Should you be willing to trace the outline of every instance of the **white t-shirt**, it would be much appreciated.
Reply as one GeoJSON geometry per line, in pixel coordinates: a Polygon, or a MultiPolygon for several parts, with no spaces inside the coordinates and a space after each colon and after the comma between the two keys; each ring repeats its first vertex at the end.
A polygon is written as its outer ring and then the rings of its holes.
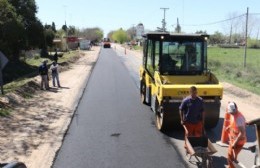
{"type": "Polygon", "coordinates": [[[58,73],[58,64],[54,65],[52,64],[50,68],[52,71],[52,73],[58,73]]]}
{"type": "MultiPolygon", "coordinates": [[[[238,116],[235,122],[236,122],[237,127],[245,127],[246,123],[245,118],[242,116],[238,116]]],[[[233,114],[231,118],[231,124],[233,122],[234,118],[233,114]]]]}
{"type": "Polygon", "coordinates": [[[241,116],[239,116],[238,118],[237,116],[236,125],[239,127],[245,127],[246,123],[245,118],[241,116]]]}

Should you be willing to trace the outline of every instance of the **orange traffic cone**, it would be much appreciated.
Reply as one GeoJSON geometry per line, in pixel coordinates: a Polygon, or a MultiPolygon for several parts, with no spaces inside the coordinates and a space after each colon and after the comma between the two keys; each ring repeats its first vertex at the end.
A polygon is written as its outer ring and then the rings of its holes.
{"type": "Polygon", "coordinates": [[[228,132],[227,127],[229,127],[230,123],[230,115],[227,110],[227,107],[226,109],[225,116],[223,124],[222,132],[221,136],[221,140],[216,143],[217,144],[221,146],[228,146],[229,136],[229,130],[228,132]]]}

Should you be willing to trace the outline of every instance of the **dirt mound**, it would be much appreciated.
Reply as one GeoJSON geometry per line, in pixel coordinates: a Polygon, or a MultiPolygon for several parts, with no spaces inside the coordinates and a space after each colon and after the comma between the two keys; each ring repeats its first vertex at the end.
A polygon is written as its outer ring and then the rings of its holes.
{"type": "Polygon", "coordinates": [[[33,95],[36,91],[40,89],[40,85],[37,83],[35,82],[37,81],[29,81],[29,82],[22,86],[18,89],[15,90],[15,94],[17,94],[22,97],[25,98],[29,98],[33,97],[33,95]]]}

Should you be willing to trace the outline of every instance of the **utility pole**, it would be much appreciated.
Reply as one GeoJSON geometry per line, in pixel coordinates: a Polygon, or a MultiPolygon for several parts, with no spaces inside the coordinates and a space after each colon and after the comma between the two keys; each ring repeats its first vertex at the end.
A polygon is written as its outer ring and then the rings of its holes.
{"type": "Polygon", "coordinates": [[[136,36],[136,33],[135,24],[132,24],[132,39],[133,41],[136,36]]]}
{"type": "Polygon", "coordinates": [[[232,25],[231,23],[230,33],[229,44],[231,44],[232,40],[232,25]]]}
{"type": "Polygon", "coordinates": [[[248,30],[248,17],[249,9],[247,6],[246,20],[246,25],[245,40],[245,45],[244,60],[244,69],[246,67],[246,63],[247,51],[247,38],[248,32],[247,34],[248,30]]]}
{"type": "Polygon", "coordinates": [[[163,10],[164,10],[164,17],[162,21],[162,31],[165,32],[166,30],[166,25],[165,16],[166,10],[170,9],[168,8],[159,8],[163,10]]]}
{"type": "Polygon", "coordinates": [[[176,33],[180,33],[181,32],[181,28],[179,24],[179,19],[177,17],[177,22],[176,33]]]}
{"type": "Polygon", "coordinates": [[[66,31],[65,29],[66,39],[66,53],[68,50],[68,30],[66,29],[68,29],[66,21],[67,17],[66,19],[67,15],[67,5],[63,5],[65,14],[65,23],[66,31]]]}
{"type": "Polygon", "coordinates": [[[258,28],[256,40],[258,41],[259,32],[259,28],[258,28]]]}

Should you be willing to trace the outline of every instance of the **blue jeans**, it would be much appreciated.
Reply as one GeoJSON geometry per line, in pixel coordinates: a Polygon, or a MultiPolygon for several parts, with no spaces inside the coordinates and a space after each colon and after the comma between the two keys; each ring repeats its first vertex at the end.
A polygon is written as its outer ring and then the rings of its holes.
{"type": "Polygon", "coordinates": [[[55,79],[57,82],[59,88],[60,86],[59,77],[58,73],[52,73],[53,86],[57,86],[55,84],[55,79]]]}
{"type": "Polygon", "coordinates": [[[48,82],[49,84],[48,77],[47,75],[41,75],[41,88],[42,90],[44,85],[45,87],[45,89],[49,89],[49,85],[48,82]]]}

